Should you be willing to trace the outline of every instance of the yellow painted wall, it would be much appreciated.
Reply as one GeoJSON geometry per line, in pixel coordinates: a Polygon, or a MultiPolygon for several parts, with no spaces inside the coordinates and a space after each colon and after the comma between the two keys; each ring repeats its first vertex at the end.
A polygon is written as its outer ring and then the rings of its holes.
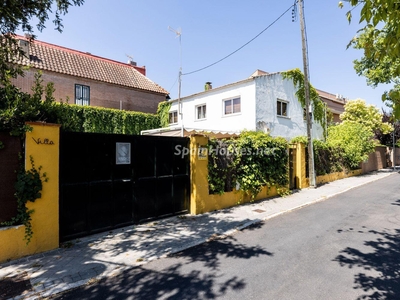
{"type": "Polygon", "coordinates": [[[316,177],[316,181],[317,185],[318,185],[346,178],[359,175],[362,174],[362,169],[357,169],[359,170],[354,170],[346,172],[337,172],[329,174],[318,176],[316,177]]]}
{"type": "Polygon", "coordinates": [[[190,157],[191,183],[191,191],[190,210],[191,214],[199,214],[207,211],[208,185],[208,155],[205,159],[203,158],[199,158],[198,151],[201,146],[205,147],[208,142],[208,138],[204,136],[198,135],[193,135],[190,139],[190,148],[191,152],[190,157]]]}
{"type": "Polygon", "coordinates": [[[27,123],[34,129],[26,134],[25,153],[25,161],[26,169],[31,169],[30,155],[34,160],[35,167],[43,166],[41,172],[45,172],[49,180],[43,183],[42,197],[33,202],[27,204],[28,209],[33,209],[32,220],[33,237],[27,246],[24,237],[25,226],[14,226],[0,229],[0,262],[46,251],[58,248],[59,244],[59,167],[59,125],[54,124],[32,123],[27,123]]]}
{"type": "Polygon", "coordinates": [[[301,143],[297,143],[296,146],[296,165],[295,170],[296,186],[300,189],[304,188],[309,187],[309,183],[307,178],[306,177],[306,159],[305,161],[306,154],[306,150],[305,145],[301,143]]]}
{"type": "MultiPolygon", "coordinates": [[[[295,174],[295,178],[297,182],[297,185],[300,189],[309,187],[309,180],[306,176],[306,150],[305,145],[301,143],[297,143],[295,147],[296,147],[296,159],[295,174]]],[[[362,168],[357,170],[345,171],[341,172],[337,172],[320,176],[316,176],[316,184],[319,185],[341,179],[359,175],[362,174],[362,168]]]]}
{"type": "MultiPolygon", "coordinates": [[[[208,141],[207,137],[199,135],[193,135],[190,142],[191,152],[190,162],[191,164],[191,199],[190,212],[195,215],[230,207],[237,205],[239,203],[245,203],[250,202],[250,196],[243,197],[243,193],[240,191],[227,192],[221,195],[215,194],[209,196],[208,181],[208,156],[203,157],[199,157],[198,153],[198,149],[207,145],[208,141]]],[[[266,186],[257,196],[254,200],[258,200],[270,197],[276,196],[277,192],[275,187],[268,188],[266,186]]]]}
{"type": "MultiPolygon", "coordinates": [[[[231,192],[226,192],[221,195],[216,194],[208,195],[204,198],[208,199],[207,200],[202,207],[204,211],[199,211],[195,214],[198,214],[231,207],[237,205],[251,202],[251,198],[247,195],[243,195],[243,192],[235,190],[231,192]]],[[[260,193],[256,197],[254,200],[255,201],[271,197],[278,195],[275,187],[267,188],[269,187],[264,187],[260,193]]],[[[208,189],[206,193],[208,194],[208,189]]]]}

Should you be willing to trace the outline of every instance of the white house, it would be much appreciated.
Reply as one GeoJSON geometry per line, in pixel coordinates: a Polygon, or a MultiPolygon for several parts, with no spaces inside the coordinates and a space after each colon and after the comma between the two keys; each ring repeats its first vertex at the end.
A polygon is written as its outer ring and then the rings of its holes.
{"type": "MultiPolygon", "coordinates": [[[[268,132],[273,136],[280,136],[289,139],[298,136],[306,136],[306,123],[303,108],[295,95],[296,89],[292,81],[284,79],[280,73],[269,74],[259,70],[248,79],[212,89],[209,85],[209,89],[199,93],[184,97],[180,99],[180,109],[178,99],[173,99],[169,115],[170,125],[169,134],[162,129],[144,132],[144,134],[154,134],[161,133],[170,135],[173,130],[177,136],[182,128],[186,131],[199,130],[203,131],[239,133],[244,130],[256,130],[268,132]]],[[[312,132],[313,138],[323,139],[323,129],[319,123],[313,121],[312,132]]]]}

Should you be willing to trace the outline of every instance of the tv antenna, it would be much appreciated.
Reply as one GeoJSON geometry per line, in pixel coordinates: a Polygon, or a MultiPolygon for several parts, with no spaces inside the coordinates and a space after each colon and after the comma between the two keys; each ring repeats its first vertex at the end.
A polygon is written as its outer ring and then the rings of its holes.
{"type": "Polygon", "coordinates": [[[181,85],[182,79],[181,81],[182,73],[182,49],[181,38],[182,32],[181,28],[179,28],[176,30],[170,26],[168,26],[168,30],[169,30],[176,34],[176,37],[179,37],[180,57],[180,64],[178,82],[178,112],[180,116],[181,122],[181,134],[182,138],[184,136],[183,117],[182,109],[181,96],[181,85]]]}

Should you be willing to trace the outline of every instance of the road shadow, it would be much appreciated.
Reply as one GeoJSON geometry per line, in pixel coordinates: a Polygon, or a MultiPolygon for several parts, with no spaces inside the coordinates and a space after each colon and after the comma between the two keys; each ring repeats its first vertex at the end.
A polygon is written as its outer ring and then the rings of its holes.
{"type": "Polygon", "coordinates": [[[49,298],[62,300],[75,299],[178,299],[215,299],[223,296],[230,290],[240,290],[246,288],[246,282],[239,269],[237,275],[221,279],[224,270],[220,270],[220,260],[228,258],[241,259],[247,259],[260,256],[272,256],[273,254],[258,246],[248,246],[236,243],[236,239],[229,237],[225,239],[217,239],[193,248],[171,255],[173,260],[171,265],[163,267],[161,263],[155,262],[129,269],[112,278],[106,278],[92,284],[49,298]]]}
{"type": "Polygon", "coordinates": [[[10,277],[8,277],[0,278],[0,299],[7,299],[15,297],[31,291],[32,290],[32,286],[30,282],[26,272],[23,272],[10,277]]]}
{"type": "Polygon", "coordinates": [[[234,237],[230,236],[220,239],[217,235],[214,240],[212,237],[210,242],[201,245],[189,251],[183,251],[169,256],[172,257],[178,257],[185,258],[189,263],[196,262],[202,262],[205,267],[213,271],[219,271],[220,261],[220,257],[229,258],[248,259],[261,256],[273,256],[273,254],[259,246],[253,246],[249,247],[243,244],[237,244],[234,237]]]}
{"type": "MultiPolygon", "coordinates": [[[[246,218],[237,219],[234,215],[226,214],[223,219],[211,213],[197,216],[180,216],[127,227],[64,243],[61,248],[43,254],[37,255],[0,265],[0,276],[9,278],[15,275],[15,267],[27,273],[34,291],[51,289],[80,281],[86,281],[103,276],[104,274],[119,273],[118,269],[126,269],[141,265],[145,262],[201,244],[206,240],[212,240],[219,239],[220,235],[230,230],[235,230],[250,221],[246,218]]],[[[219,241],[220,247],[224,251],[218,254],[244,258],[259,255],[272,255],[262,249],[237,246],[235,248],[225,244],[229,239],[224,242],[219,241]]],[[[218,260],[210,257],[217,254],[207,253],[198,258],[211,270],[217,270],[219,266],[218,260]]],[[[167,270],[166,274],[176,274],[176,269],[173,273],[167,270]]]]}
{"type": "Polygon", "coordinates": [[[364,269],[366,272],[361,272],[355,275],[354,282],[355,284],[354,289],[361,289],[366,293],[357,299],[400,299],[400,230],[396,229],[394,233],[385,231],[380,232],[371,230],[368,232],[376,235],[376,239],[364,242],[364,245],[370,247],[371,252],[363,252],[354,248],[348,247],[341,251],[339,255],[333,260],[338,262],[342,266],[346,266],[350,268],[357,267],[364,269]]]}
{"type": "Polygon", "coordinates": [[[394,205],[400,206],[400,199],[398,200],[396,200],[396,201],[391,204],[394,205]]]}

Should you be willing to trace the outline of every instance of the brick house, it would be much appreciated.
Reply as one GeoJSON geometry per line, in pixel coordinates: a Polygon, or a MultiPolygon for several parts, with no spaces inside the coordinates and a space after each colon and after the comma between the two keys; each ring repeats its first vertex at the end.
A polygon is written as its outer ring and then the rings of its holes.
{"type": "Polygon", "coordinates": [[[346,97],[345,99],[342,95],[338,94],[335,95],[318,89],[316,89],[322,101],[325,103],[332,113],[333,117],[333,122],[337,123],[341,121],[339,117],[344,111],[344,107],[347,102],[346,97]]]}
{"type": "Polygon", "coordinates": [[[42,71],[43,83],[53,82],[55,89],[54,97],[59,101],[67,101],[71,104],[95,106],[152,113],[156,112],[158,103],[165,100],[168,92],[160,86],[146,77],[146,68],[137,66],[133,61],[124,63],[63,47],[36,40],[30,44],[24,37],[18,36],[20,46],[27,56],[20,60],[18,64],[31,67],[25,72],[25,76],[13,80],[13,84],[25,92],[30,92],[34,81],[34,75],[38,70],[42,71]]]}

